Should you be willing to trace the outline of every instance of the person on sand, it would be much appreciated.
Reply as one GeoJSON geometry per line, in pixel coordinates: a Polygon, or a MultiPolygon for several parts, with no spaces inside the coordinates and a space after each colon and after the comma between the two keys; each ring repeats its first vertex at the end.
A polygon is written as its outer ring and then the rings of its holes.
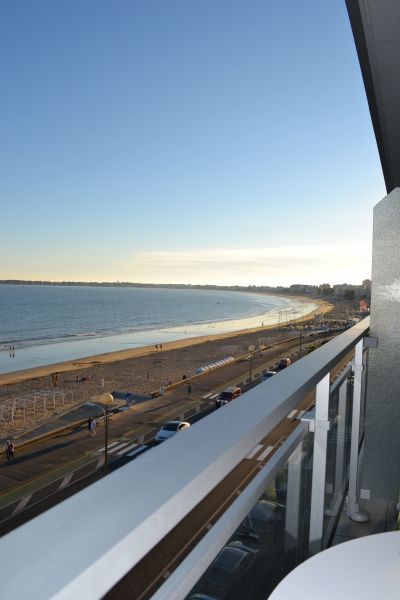
{"type": "Polygon", "coordinates": [[[188,386],[187,393],[188,391],[188,396],[190,397],[192,391],[192,387],[190,383],[188,386]]]}

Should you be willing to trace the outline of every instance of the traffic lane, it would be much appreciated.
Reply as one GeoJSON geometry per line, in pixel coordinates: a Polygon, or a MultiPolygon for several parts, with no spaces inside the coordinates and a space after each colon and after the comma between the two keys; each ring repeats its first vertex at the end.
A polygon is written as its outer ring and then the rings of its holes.
{"type": "MultiPolygon", "coordinates": [[[[117,427],[117,431],[115,432],[115,427],[112,428],[117,435],[115,437],[123,436],[126,432],[126,420],[125,415],[128,413],[124,412],[114,416],[114,426],[118,421],[121,427],[122,428],[117,427]]],[[[164,407],[174,407],[174,410],[177,410],[179,405],[182,409],[188,405],[186,398],[171,398],[169,402],[164,402],[164,407]]],[[[148,412],[152,413],[152,421],[156,418],[165,421],[164,416],[165,416],[163,411],[159,412],[159,405],[143,412],[148,412]]],[[[115,466],[111,468],[117,468],[133,457],[128,457],[118,460],[111,456],[110,460],[111,465],[115,461],[115,466]]],[[[133,416],[133,420],[136,420],[135,427],[139,425],[155,425],[154,421],[151,422],[140,420],[143,415],[133,416]]],[[[93,440],[88,441],[87,437],[84,437],[83,443],[85,447],[84,450],[93,450],[93,440]]],[[[209,412],[213,410],[213,403],[211,403],[207,412],[193,415],[193,422],[198,419],[203,417],[209,412]]],[[[75,452],[72,452],[72,456],[67,456],[67,460],[65,463],[65,456],[63,453],[62,464],[67,464],[71,459],[76,458],[76,451],[79,446],[75,444],[75,452]]],[[[87,431],[84,427],[80,427],[78,433],[82,439],[82,435],[87,435],[87,431]]],[[[134,452],[135,457],[143,451],[147,450],[147,446],[137,452],[134,452]]],[[[75,432],[71,431],[60,435],[70,436],[75,432]]],[[[46,455],[46,449],[41,448],[41,453],[46,455]]],[[[88,477],[90,475],[92,468],[91,466],[88,470],[88,477]]],[[[145,437],[149,435],[148,431],[147,434],[143,435],[142,443],[145,437]]],[[[150,431],[150,436],[154,435],[155,431],[150,431]]],[[[54,468],[54,462],[50,466],[54,468]]],[[[13,474],[17,474],[17,470],[15,470],[13,474]]],[[[30,458],[32,458],[32,454],[30,451],[30,458]]],[[[174,414],[173,418],[177,418],[175,414],[174,414]]],[[[132,417],[130,420],[132,426],[132,417]]],[[[75,475],[73,473],[70,479],[75,475]]],[[[157,427],[161,424],[157,423],[157,427]]],[[[26,482],[26,478],[24,478],[24,482],[26,482]]],[[[15,485],[15,481],[11,482],[15,485]]],[[[137,433],[136,428],[134,433],[137,433]]],[[[113,438],[109,437],[110,441],[113,438]]],[[[54,501],[56,504],[56,497],[54,501]]],[[[39,474],[43,474],[43,470],[42,472],[39,474]]]]}
{"type": "MultiPolygon", "coordinates": [[[[20,488],[20,497],[14,498],[14,494],[10,494],[14,499],[0,507],[0,524],[10,519],[14,524],[8,523],[7,528],[0,526],[0,533],[7,531],[30,518],[32,514],[39,514],[40,510],[45,510],[50,506],[54,505],[96,479],[92,474],[97,472],[101,477],[104,467],[104,446],[93,453],[90,462],[78,464],[76,460],[69,463],[71,473],[62,472],[59,468],[52,471],[54,481],[49,481],[49,477],[43,476],[36,481],[36,488],[26,484],[20,488]],[[80,481],[86,477],[86,484],[80,481]],[[24,517],[20,516],[22,512],[26,513],[24,517]],[[79,480],[78,489],[76,484],[79,480]],[[35,506],[33,513],[31,509],[35,506]]],[[[135,441],[120,437],[118,441],[110,442],[109,446],[108,463],[110,472],[137,458],[143,453],[155,445],[154,437],[160,427],[153,428],[140,436],[136,437],[135,441]]],[[[192,418],[187,417],[192,424],[214,409],[214,407],[206,407],[204,413],[196,412],[191,408],[189,412],[194,412],[192,418]]]]}

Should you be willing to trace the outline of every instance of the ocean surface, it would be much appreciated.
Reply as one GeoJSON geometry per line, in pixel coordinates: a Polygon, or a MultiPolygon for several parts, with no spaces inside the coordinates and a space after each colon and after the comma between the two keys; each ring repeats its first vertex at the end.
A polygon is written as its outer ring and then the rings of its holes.
{"type": "Polygon", "coordinates": [[[317,307],[313,303],[254,293],[182,289],[115,287],[16,285],[0,285],[0,373],[4,373],[123,349],[140,347],[184,338],[228,332],[275,323],[298,317],[312,311],[317,307]]]}

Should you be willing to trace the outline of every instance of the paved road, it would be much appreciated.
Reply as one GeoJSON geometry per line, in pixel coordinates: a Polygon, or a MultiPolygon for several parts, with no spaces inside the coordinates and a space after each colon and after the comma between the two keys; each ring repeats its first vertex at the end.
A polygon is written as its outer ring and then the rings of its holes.
{"type": "MultiPolygon", "coordinates": [[[[0,464],[0,530],[2,534],[68,496],[102,476],[104,461],[104,420],[100,420],[95,438],[90,438],[85,423],[37,440],[24,447],[16,448],[17,464],[0,464]]],[[[253,381],[259,381],[262,372],[272,368],[282,355],[295,357],[299,344],[294,340],[285,342],[265,351],[251,361],[236,362],[192,380],[192,393],[188,396],[186,383],[162,396],[147,401],[112,415],[109,424],[109,449],[110,471],[135,458],[150,447],[155,433],[165,421],[175,418],[193,421],[214,409],[216,394],[229,385],[236,384],[245,388],[250,385],[250,369],[253,381]]]]}

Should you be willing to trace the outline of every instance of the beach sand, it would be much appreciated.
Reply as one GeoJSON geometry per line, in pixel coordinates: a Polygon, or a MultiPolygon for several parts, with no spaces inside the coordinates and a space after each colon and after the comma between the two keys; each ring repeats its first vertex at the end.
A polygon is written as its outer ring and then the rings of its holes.
{"type": "MultiPolygon", "coordinates": [[[[36,368],[0,375],[0,402],[18,398],[45,391],[51,392],[55,390],[72,393],[75,405],[92,400],[103,392],[128,391],[140,394],[148,394],[168,385],[179,382],[194,375],[196,368],[209,364],[228,356],[238,357],[247,353],[251,344],[257,347],[270,345],[298,334],[294,331],[279,331],[276,325],[265,327],[226,334],[209,335],[166,343],[156,349],[155,346],[123,350],[36,368]],[[54,385],[53,376],[57,372],[57,386],[54,385]]],[[[318,302],[318,309],[308,316],[302,318],[302,322],[314,319],[314,313],[321,315],[331,312],[335,306],[326,302],[318,302]]],[[[4,432],[0,431],[0,438],[4,432]]]]}

